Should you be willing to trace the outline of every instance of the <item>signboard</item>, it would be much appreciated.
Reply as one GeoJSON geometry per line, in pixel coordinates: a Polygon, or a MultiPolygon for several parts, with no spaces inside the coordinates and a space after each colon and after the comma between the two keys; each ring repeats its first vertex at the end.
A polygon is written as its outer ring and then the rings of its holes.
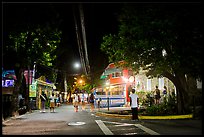
{"type": "Polygon", "coordinates": [[[12,79],[17,80],[15,73],[15,71],[13,70],[3,70],[2,68],[2,78],[7,79],[12,79]]]}
{"type": "Polygon", "coordinates": [[[31,84],[29,87],[29,97],[36,97],[36,84],[31,84]]]}
{"type": "Polygon", "coordinates": [[[12,95],[13,93],[14,88],[12,87],[5,87],[7,88],[3,87],[2,90],[2,94],[4,95],[5,94],[9,95],[8,94],[12,95]]]}
{"type": "Polygon", "coordinates": [[[9,79],[5,80],[2,80],[2,87],[14,87],[14,80],[10,80],[9,79]]]}

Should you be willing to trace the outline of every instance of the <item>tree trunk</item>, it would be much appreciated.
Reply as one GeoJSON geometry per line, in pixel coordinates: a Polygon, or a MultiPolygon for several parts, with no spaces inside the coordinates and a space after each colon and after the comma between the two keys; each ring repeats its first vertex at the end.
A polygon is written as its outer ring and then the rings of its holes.
{"type": "Polygon", "coordinates": [[[19,103],[18,98],[19,92],[20,86],[21,88],[21,83],[23,76],[23,69],[17,68],[15,68],[15,70],[17,78],[14,88],[12,99],[12,107],[11,105],[12,112],[12,116],[14,116],[18,115],[19,103]]]}
{"type": "Polygon", "coordinates": [[[188,92],[189,94],[188,88],[189,90],[188,86],[185,76],[185,75],[178,73],[174,75],[171,74],[167,72],[166,72],[162,75],[164,76],[171,80],[175,86],[176,87],[177,95],[177,104],[178,114],[184,114],[188,111],[189,107],[189,101],[188,92]]]}
{"type": "Polygon", "coordinates": [[[30,79],[31,79],[30,74],[31,74],[30,70],[30,66],[28,64],[28,82],[26,86],[27,86],[26,90],[25,99],[26,110],[29,111],[30,110],[29,97],[29,93],[30,79]]]}

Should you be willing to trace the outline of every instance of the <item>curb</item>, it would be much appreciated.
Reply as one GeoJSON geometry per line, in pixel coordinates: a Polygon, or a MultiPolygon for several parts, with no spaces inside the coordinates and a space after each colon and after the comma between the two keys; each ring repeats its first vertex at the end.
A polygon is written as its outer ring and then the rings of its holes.
{"type": "MultiPolygon", "coordinates": [[[[141,119],[153,119],[157,120],[155,119],[159,120],[160,118],[160,120],[164,119],[162,120],[169,119],[167,120],[172,119],[191,119],[193,118],[193,114],[190,114],[186,115],[178,115],[162,116],[144,116],[140,115],[138,116],[140,120],[141,119]]],[[[132,115],[125,115],[113,114],[109,114],[102,112],[96,112],[96,115],[99,116],[104,116],[118,118],[127,119],[131,119],[132,117],[132,115]]]]}
{"type": "Polygon", "coordinates": [[[31,114],[35,112],[26,112],[25,114],[19,115],[15,115],[8,118],[2,120],[2,124],[5,126],[7,122],[10,122],[8,121],[18,119],[24,116],[25,115],[31,114]]]}

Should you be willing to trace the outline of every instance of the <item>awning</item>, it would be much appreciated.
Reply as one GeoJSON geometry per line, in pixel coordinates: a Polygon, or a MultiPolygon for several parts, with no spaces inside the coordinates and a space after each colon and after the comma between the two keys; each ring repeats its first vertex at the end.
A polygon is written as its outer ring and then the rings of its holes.
{"type": "Polygon", "coordinates": [[[100,79],[104,79],[108,76],[103,74],[105,73],[103,73],[100,78],[100,79]]]}

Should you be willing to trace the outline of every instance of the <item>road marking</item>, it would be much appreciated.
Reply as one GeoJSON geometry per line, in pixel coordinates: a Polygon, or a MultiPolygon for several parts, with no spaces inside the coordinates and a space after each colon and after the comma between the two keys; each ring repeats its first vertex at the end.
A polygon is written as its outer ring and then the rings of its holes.
{"type": "Polygon", "coordinates": [[[160,134],[148,128],[143,126],[140,124],[135,124],[123,123],[115,122],[107,121],[102,121],[106,123],[118,124],[115,126],[132,126],[133,125],[139,128],[147,133],[151,135],[160,135],[160,134]]]}
{"type": "Polygon", "coordinates": [[[84,125],[86,123],[84,122],[71,122],[67,124],[70,126],[73,125],[84,125]]]}
{"type": "Polygon", "coordinates": [[[126,133],[122,135],[137,135],[139,133],[134,133],[136,132],[132,133],[126,133]]]}
{"type": "Polygon", "coordinates": [[[131,126],[136,124],[123,123],[116,122],[106,121],[102,121],[106,123],[119,124],[115,126],[131,126]]]}
{"type": "Polygon", "coordinates": [[[105,135],[114,135],[107,127],[101,120],[95,120],[96,122],[99,126],[105,135]]]}
{"type": "Polygon", "coordinates": [[[160,134],[146,127],[145,127],[140,124],[135,124],[135,126],[141,129],[151,135],[160,135],[160,134]]]}

